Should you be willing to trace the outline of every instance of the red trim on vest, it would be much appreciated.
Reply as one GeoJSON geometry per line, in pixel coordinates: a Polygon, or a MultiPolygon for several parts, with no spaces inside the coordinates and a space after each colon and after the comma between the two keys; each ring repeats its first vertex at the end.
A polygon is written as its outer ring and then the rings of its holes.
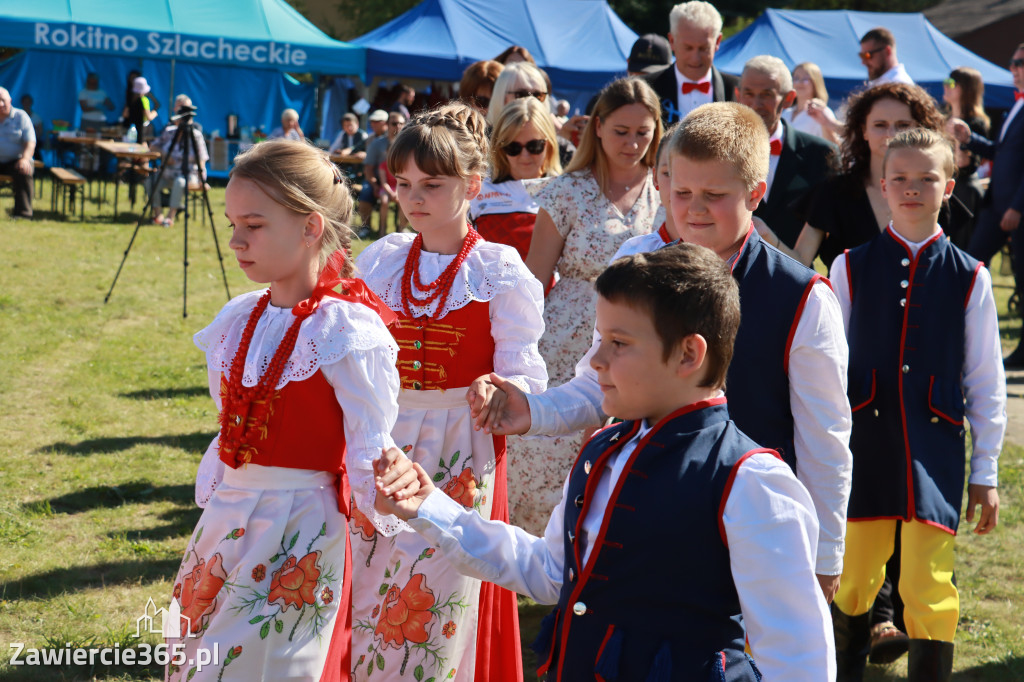
{"type": "Polygon", "coordinates": [[[929,382],[928,397],[928,407],[936,415],[957,426],[963,426],[963,419],[958,421],[943,412],[932,403],[932,391],[936,377],[932,375],[929,382]]]}
{"type": "Polygon", "coordinates": [[[724,651],[720,651],[722,652],[719,652],[720,655],[722,670],[724,674],[726,667],[726,656],[724,651]]]}
{"type": "Polygon", "coordinates": [[[978,274],[981,268],[984,267],[984,263],[979,262],[975,268],[974,274],[972,278],[971,283],[966,296],[964,300],[964,309],[966,312],[977,278],[978,274]]]}
{"type": "MultiPolygon", "coordinates": [[[[615,625],[613,624],[608,626],[606,633],[597,651],[594,661],[595,667],[599,661],[604,650],[614,631],[615,625]]],[[[599,674],[595,672],[595,677],[598,682],[606,682],[605,678],[599,674]]]]}
{"type": "Polygon", "coordinates": [[[872,376],[871,391],[869,397],[861,403],[855,406],[851,406],[851,413],[858,411],[863,408],[874,400],[876,389],[876,370],[872,368],[872,376]]]}
{"type": "Polygon", "coordinates": [[[852,271],[850,265],[850,249],[844,249],[844,255],[846,267],[849,295],[851,303],[852,305],[853,295],[852,271]]]}
{"type": "Polygon", "coordinates": [[[740,256],[755,231],[752,220],[747,232],[737,252],[737,255],[730,269],[731,273],[735,268],[740,259],[740,256]]]}
{"type": "Polygon", "coordinates": [[[892,239],[902,246],[911,259],[908,278],[909,285],[907,290],[903,321],[901,331],[899,360],[898,367],[898,387],[900,407],[900,412],[906,460],[906,473],[908,500],[906,519],[915,519],[916,504],[913,486],[914,479],[913,472],[913,460],[909,442],[903,385],[903,377],[904,355],[909,313],[911,309],[911,297],[913,293],[913,280],[921,254],[942,235],[941,231],[924,243],[914,256],[909,247],[895,232],[891,223],[884,232],[892,239]]]}
{"type": "Polygon", "coordinates": [[[665,244],[669,244],[673,241],[667,230],[666,223],[667,222],[663,222],[661,226],[658,228],[657,232],[659,236],[665,244]]]}
{"type": "Polygon", "coordinates": [[[942,524],[928,520],[916,518],[914,521],[933,527],[948,533],[954,536],[957,535],[956,531],[942,524]]]}
{"type": "Polygon", "coordinates": [[[814,274],[806,286],[790,328],[785,347],[783,362],[784,371],[788,376],[789,366],[789,358],[793,341],[797,327],[801,319],[803,311],[814,285],[819,281],[824,280],[827,285],[831,288],[831,284],[824,277],[819,274],[814,274]]]}
{"type": "Polygon", "coordinates": [[[739,469],[746,460],[754,454],[763,453],[772,455],[781,461],[783,461],[779,453],[775,450],[767,448],[763,448],[750,451],[746,453],[733,465],[726,482],[719,505],[718,518],[718,525],[721,539],[725,547],[728,548],[728,543],[724,523],[724,516],[725,506],[730,495],[732,486],[739,469]]]}

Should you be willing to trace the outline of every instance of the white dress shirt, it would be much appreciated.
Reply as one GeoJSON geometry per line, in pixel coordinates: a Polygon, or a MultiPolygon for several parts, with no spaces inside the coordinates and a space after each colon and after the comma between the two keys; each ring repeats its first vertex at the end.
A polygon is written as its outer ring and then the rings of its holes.
{"type": "MultiPolygon", "coordinates": [[[[847,392],[848,349],[839,305],[827,282],[820,281],[812,287],[795,330],[789,356],[788,375],[798,479],[810,493],[817,511],[820,528],[816,572],[822,575],[839,575],[842,571],[846,518],[852,472],[852,456],[848,447],[852,421],[847,392]]],[[[603,396],[590,360],[597,348],[599,338],[595,331],[595,342],[576,367],[576,376],[568,382],[539,394],[527,394],[532,424],[526,435],[561,435],[597,425],[605,418],[600,409],[603,396]]]]}
{"type": "MultiPolygon", "coordinates": [[[[769,454],[757,453],[747,458],[738,469],[722,517],[728,543],[732,576],[738,593],[751,651],[766,680],[813,681],[833,680],[836,674],[831,620],[813,571],[818,533],[813,503],[807,492],[782,461],[769,454]]],[[[436,490],[424,502],[410,525],[439,549],[458,571],[528,596],[541,604],[556,604],[562,585],[564,562],[564,508],[568,477],[563,488],[563,497],[551,514],[543,537],[532,536],[521,529],[496,521],[488,521],[436,490]]],[[[640,432],[608,459],[584,522],[581,537],[584,566],[590,561],[591,545],[589,538],[598,535],[611,493],[639,440],[651,429],[645,423],[640,432]]]]}
{"type": "Polygon", "coordinates": [[[1000,131],[999,141],[1001,142],[1012,121],[1024,105],[1024,99],[1015,99],[1015,103],[1008,113],[1004,121],[1000,131]]]}
{"type": "Polygon", "coordinates": [[[879,85],[892,82],[913,85],[915,84],[912,78],[910,77],[902,63],[900,62],[877,78],[868,81],[866,88],[870,88],[879,85]]]}
{"type": "MultiPolygon", "coordinates": [[[[767,184],[766,191],[762,200],[764,202],[768,201],[771,190],[778,166],[781,154],[779,155],[769,155],[769,171],[766,182],[767,184]]],[[[777,122],[775,129],[770,135],[769,142],[776,141],[782,142],[785,130],[785,125],[781,120],[777,122]]]]}
{"type": "Polygon", "coordinates": [[[712,72],[710,68],[704,77],[697,81],[692,81],[680,72],[677,63],[674,63],[674,70],[676,78],[677,98],[677,103],[680,114],[680,120],[686,117],[691,111],[699,106],[712,102],[714,96],[712,78],[712,72]],[[684,83],[709,83],[708,93],[704,93],[698,90],[694,90],[684,95],[682,91],[682,87],[684,83]]]}
{"type": "MultiPolygon", "coordinates": [[[[1006,387],[996,308],[992,291],[991,276],[987,268],[983,267],[978,270],[965,311],[965,334],[962,384],[966,400],[965,415],[970,425],[972,446],[970,483],[996,487],[998,478],[998,461],[1006,425],[1006,387]]],[[[851,306],[847,260],[843,254],[833,261],[831,272],[832,281],[842,311],[844,327],[849,328],[851,306]]],[[[890,226],[889,232],[907,246],[915,257],[922,246],[932,238],[917,242],[909,242],[890,226]]]]}

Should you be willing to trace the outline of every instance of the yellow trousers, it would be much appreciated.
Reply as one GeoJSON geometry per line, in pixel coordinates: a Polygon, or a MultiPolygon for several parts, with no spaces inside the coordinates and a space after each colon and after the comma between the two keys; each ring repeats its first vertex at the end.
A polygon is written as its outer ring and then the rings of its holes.
{"type": "MultiPolygon", "coordinates": [[[[954,535],[918,520],[902,523],[899,592],[905,604],[904,617],[909,638],[938,640],[952,642],[956,631],[959,612],[958,592],[952,581],[954,562],[954,535]]],[[[835,603],[842,612],[852,616],[866,613],[872,605],[884,579],[886,562],[892,554],[897,521],[892,520],[848,521],[843,572],[835,603]]]]}

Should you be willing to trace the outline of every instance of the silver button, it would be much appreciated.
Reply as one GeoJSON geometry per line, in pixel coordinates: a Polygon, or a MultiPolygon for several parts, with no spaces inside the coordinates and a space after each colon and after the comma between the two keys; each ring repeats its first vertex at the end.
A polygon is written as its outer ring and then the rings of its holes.
{"type": "Polygon", "coordinates": [[[909,372],[911,370],[910,369],[909,365],[903,365],[901,369],[901,371],[905,374],[909,372]]]}
{"type": "Polygon", "coordinates": [[[420,361],[416,360],[417,361],[413,361],[412,365],[414,370],[418,370],[420,369],[422,365],[420,361]]]}
{"type": "Polygon", "coordinates": [[[931,419],[931,423],[937,423],[939,422],[939,418],[934,416],[931,419]]]}
{"type": "Polygon", "coordinates": [[[582,508],[584,501],[584,499],[582,493],[575,498],[574,502],[577,507],[578,508],[582,508]]]}
{"type": "Polygon", "coordinates": [[[902,299],[900,299],[899,303],[901,307],[905,307],[906,305],[906,299],[904,298],[902,299]]]}
{"type": "Polygon", "coordinates": [[[574,569],[570,568],[569,571],[569,580],[574,582],[575,578],[575,574],[574,569]]]}
{"type": "Polygon", "coordinates": [[[572,532],[573,531],[567,531],[568,538],[570,542],[570,543],[574,542],[575,537],[572,532]]]}
{"type": "Polygon", "coordinates": [[[877,409],[874,410],[874,415],[875,417],[879,417],[879,410],[877,409]]]}
{"type": "Polygon", "coordinates": [[[901,288],[905,288],[904,289],[908,288],[909,284],[910,283],[906,280],[902,280],[900,284],[901,288]]]}
{"type": "Polygon", "coordinates": [[[901,265],[904,267],[908,267],[910,264],[910,260],[907,258],[903,258],[901,261],[901,265]]]}
{"type": "Polygon", "coordinates": [[[590,461],[586,460],[584,464],[584,470],[586,474],[589,474],[592,466],[590,461]]]}
{"type": "Polygon", "coordinates": [[[578,616],[582,616],[586,614],[587,610],[587,606],[582,602],[576,602],[573,606],[573,613],[578,616]]]}

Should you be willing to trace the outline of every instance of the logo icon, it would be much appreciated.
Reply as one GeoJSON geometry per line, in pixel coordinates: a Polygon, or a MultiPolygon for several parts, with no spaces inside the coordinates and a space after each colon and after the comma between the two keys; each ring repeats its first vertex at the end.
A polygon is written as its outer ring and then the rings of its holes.
{"type": "Polygon", "coordinates": [[[181,607],[177,600],[173,598],[168,609],[156,607],[153,599],[149,598],[143,615],[137,618],[137,623],[135,637],[140,638],[146,633],[159,635],[167,639],[181,639],[183,630],[190,638],[192,635],[190,618],[181,614],[181,607]]]}

